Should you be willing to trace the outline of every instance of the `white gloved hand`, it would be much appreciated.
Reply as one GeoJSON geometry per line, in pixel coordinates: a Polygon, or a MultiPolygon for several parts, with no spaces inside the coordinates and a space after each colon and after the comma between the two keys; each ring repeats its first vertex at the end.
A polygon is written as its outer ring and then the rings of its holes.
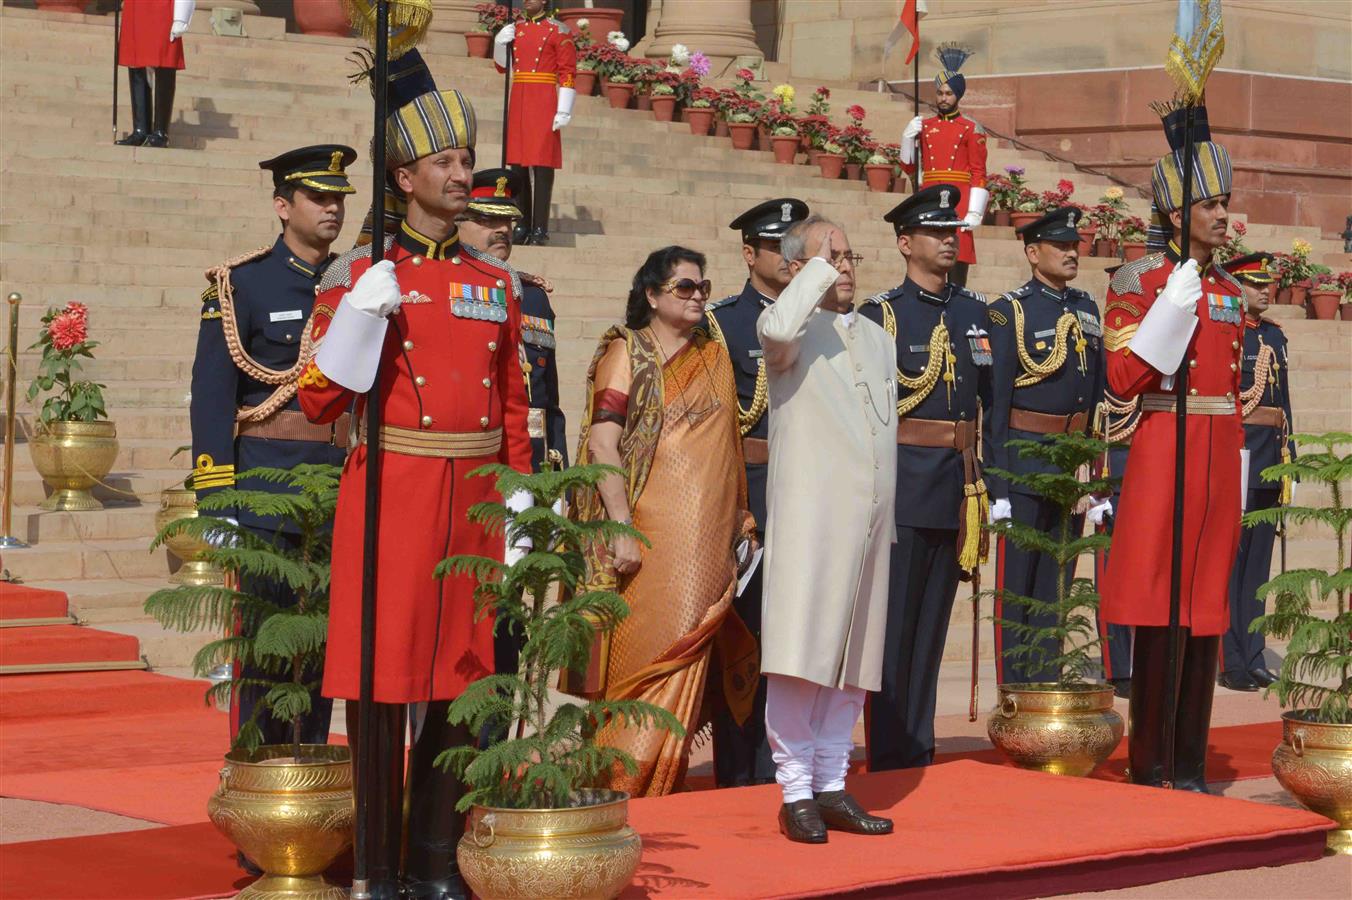
{"type": "MultiPolygon", "coordinates": [[[[204,535],[206,543],[211,547],[218,548],[233,546],[235,542],[234,535],[224,530],[211,530],[204,535]]],[[[239,526],[236,517],[225,516],[214,517],[233,526],[239,526]]]]}
{"type": "Polygon", "coordinates": [[[176,20],[171,23],[170,37],[170,41],[179,40],[188,29],[189,23],[185,21],[176,20]]]}
{"type": "Polygon", "coordinates": [[[1195,314],[1197,302],[1201,297],[1202,291],[1197,260],[1189,259],[1177,266],[1169,276],[1159,298],[1184,312],[1195,314]]]}
{"type": "Polygon", "coordinates": [[[970,189],[968,201],[968,211],[964,217],[967,227],[974,228],[982,225],[989,198],[989,193],[985,188],[974,187],[970,189]]]}
{"type": "Polygon", "coordinates": [[[553,120],[552,131],[558,131],[569,124],[571,120],[571,115],[576,96],[576,89],[565,87],[559,89],[557,101],[556,114],[553,120]]]}
{"type": "Polygon", "coordinates": [[[399,285],[394,272],[394,263],[389,260],[381,260],[360,276],[353,288],[345,297],[347,304],[373,318],[384,318],[400,308],[401,300],[399,285]]]}
{"type": "Polygon", "coordinates": [[[899,147],[899,158],[904,164],[909,165],[914,161],[915,153],[915,142],[921,131],[923,124],[923,117],[917,116],[911,120],[903,131],[899,147]]]}
{"type": "Polygon", "coordinates": [[[498,32],[495,38],[496,43],[504,46],[514,41],[515,35],[515,23],[509,23],[498,32]]]}
{"type": "Polygon", "coordinates": [[[994,501],[991,505],[989,511],[989,518],[990,524],[1000,521],[1012,518],[1012,508],[1009,499],[1002,498],[994,501]]]}
{"type": "Polygon", "coordinates": [[[1111,498],[1106,498],[1091,505],[1086,514],[1088,521],[1091,525],[1096,527],[1102,525],[1106,517],[1111,516],[1113,513],[1111,498]]]}
{"type": "MultiPolygon", "coordinates": [[[[510,539],[505,547],[504,556],[504,564],[511,565],[523,558],[533,549],[533,543],[528,536],[522,535],[511,540],[513,516],[509,516],[506,523],[506,533],[510,539]]],[[[528,491],[518,491],[504,499],[504,504],[513,514],[521,512],[534,506],[533,497],[528,491]]]]}
{"type": "Polygon", "coordinates": [[[195,0],[174,0],[172,12],[172,21],[170,33],[170,41],[178,40],[187,31],[195,10],[195,0]]]}

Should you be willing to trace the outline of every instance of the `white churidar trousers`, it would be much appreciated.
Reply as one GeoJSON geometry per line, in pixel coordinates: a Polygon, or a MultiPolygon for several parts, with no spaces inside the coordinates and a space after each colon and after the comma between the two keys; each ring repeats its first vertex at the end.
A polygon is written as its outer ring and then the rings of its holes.
{"type": "Polygon", "coordinates": [[[766,720],[768,738],[777,768],[776,778],[782,789],[785,804],[811,798],[815,792],[842,790],[853,745],[852,733],[863,707],[866,692],[859,687],[836,688],[785,675],[769,674],[767,680],[766,720]]]}

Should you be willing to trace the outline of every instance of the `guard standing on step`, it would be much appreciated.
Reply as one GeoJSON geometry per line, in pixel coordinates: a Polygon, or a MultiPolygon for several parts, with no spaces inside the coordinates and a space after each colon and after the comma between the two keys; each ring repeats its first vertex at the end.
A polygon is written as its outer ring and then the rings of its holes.
{"type": "MultiPolygon", "coordinates": [[[[1279,323],[1261,316],[1269,306],[1273,278],[1269,270],[1270,254],[1254,253],[1228,261],[1224,269],[1237,278],[1244,294],[1246,308],[1240,390],[1248,461],[1245,510],[1269,509],[1290,503],[1290,481],[1273,482],[1262,479],[1263,469],[1295,458],[1290,394],[1287,339],[1279,323]]],[[[1276,528],[1273,524],[1260,523],[1242,529],[1230,587],[1230,626],[1223,637],[1220,685],[1232,690],[1254,691],[1277,680],[1262,660],[1265,644],[1263,633],[1250,631],[1250,623],[1264,612],[1264,600],[1257,589],[1270,578],[1276,528]]]]}
{"type": "Polygon", "coordinates": [[[957,106],[965,92],[965,78],[957,71],[973,52],[955,44],[942,44],[934,51],[941,68],[935,79],[935,116],[913,118],[904,130],[900,144],[900,158],[916,189],[939,183],[955,184],[961,192],[956,214],[963,220],[957,263],[948,274],[950,282],[966,285],[970,265],[976,262],[973,229],[982,223],[989,197],[987,187],[987,136],[981,125],[961,114],[957,106]]]}
{"type": "Polygon", "coordinates": [[[1228,588],[1240,534],[1242,427],[1238,400],[1244,326],[1240,284],[1213,261],[1212,252],[1226,241],[1232,170],[1227,150],[1211,141],[1205,107],[1196,107],[1193,131],[1196,155],[1187,247],[1177,245],[1182,226],[1183,109],[1161,106],[1171,153],[1156,164],[1152,179],[1154,207],[1150,239],[1166,249],[1121,266],[1110,282],[1105,313],[1108,385],[1123,400],[1141,399],[1141,420],[1133,438],[1100,606],[1109,623],[1134,626],[1132,680],[1129,714],[1129,767],[1132,783],[1165,786],[1169,756],[1173,759],[1173,788],[1206,793],[1206,751],[1221,636],[1229,625],[1228,588]],[[1177,403],[1175,376],[1186,365],[1189,387],[1186,409],[1187,456],[1183,484],[1179,670],[1169,671],[1171,576],[1175,522],[1174,492],[1177,403]],[[1174,722],[1164,718],[1174,705],[1174,722]],[[1173,732],[1173,748],[1163,742],[1173,732]]]}
{"type": "MultiPolygon", "coordinates": [[[[743,258],[749,275],[742,292],[708,304],[705,321],[706,330],[726,347],[731,358],[738,395],[738,419],[743,441],[749,508],[756,522],[758,543],[764,547],[768,450],[768,382],[756,325],[761,312],[775,301],[791,280],[787,262],[780,253],[780,238],[793,224],[809,217],[809,205],[795,198],[780,198],[760,203],[735,218],[729,227],[741,233],[743,258]]],[[[750,715],[741,726],[727,709],[719,709],[713,722],[715,783],[719,788],[775,782],[775,767],[765,729],[766,682],[762,675],[750,715]]],[[[762,573],[758,565],[734,602],[736,612],[759,643],[762,617],[762,573]]]]}
{"type": "MultiPolygon", "coordinates": [[[[1050,434],[1089,433],[1104,390],[1104,354],[1099,309],[1089,294],[1069,285],[1078,274],[1078,224],[1084,213],[1076,207],[1060,207],[1019,229],[1033,276],[1027,283],[998,297],[989,308],[994,359],[993,375],[994,395],[989,423],[990,454],[986,480],[992,498],[991,520],[1009,520],[1038,529],[1057,541],[1062,537],[1052,533],[1060,524],[1061,508],[1024,485],[1007,481],[991,468],[1026,476],[1053,471],[1051,464],[1022,455],[1007,445],[1010,440],[1045,441],[1050,434]]],[[[1056,615],[1004,600],[1004,591],[1050,604],[1057,596],[1058,562],[1049,554],[1026,551],[1002,537],[996,541],[995,658],[998,683],[1058,681],[1060,672],[1019,651],[1033,645],[1024,629],[1053,625],[1056,615]]],[[[1058,656],[1058,643],[1051,639],[1040,646],[1043,661],[1058,656]]],[[[1069,540],[1079,536],[1084,521],[1080,515],[1071,517],[1069,540]]],[[[1094,518],[1101,518],[1105,502],[1094,518]]]]}
{"type": "MultiPolygon", "coordinates": [[[[311,425],[296,401],[297,380],[313,353],[306,335],[318,283],[333,257],[328,249],[343,228],[345,196],[353,192],[345,169],[357,158],[354,149],[340,145],[317,145],[290,151],[258,164],[273,174],[273,207],[282,224],[282,233],[271,246],[232,259],[206,272],[209,285],[203,293],[198,343],[192,371],[190,411],[194,468],[192,479],[199,499],[227,487],[278,492],[281,486],[256,479],[236,481],[236,473],[255,467],[289,468],[303,464],[342,465],[348,434],[346,417],[329,425],[311,425]]],[[[298,533],[283,521],[242,510],[212,512],[235,521],[268,540],[295,541],[298,533]]],[[[311,712],[302,721],[301,742],[326,744],[332,705],[316,688],[311,691],[311,712]]],[[[263,690],[246,687],[232,694],[231,735],[252,718],[263,690]]],[[[239,588],[282,605],[294,605],[294,597],[283,584],[271,579],[245,580],[239,588]]],[[[290,742],[290,724],[263,713],[256,718],[265,744],[290,742]]],[[[257,676],[255,668],[236,664],[236,678],[257,676]]]]}
{"type": "MultiPolygon", "coordinates": [[[[992,399],[992,357],[986,299],[946,280],[956,260],[962,218],[958,214],[959,187],[942,183],[921,189],[883,217],[896,230],[898,250],[906,259],[906,278],[900,286],[870,298],[859,308],[862,315],[881,324],[897,343],[897,467],[895,513],[896,539],[891,552],[889,597],[881,691],[871,697],[865,714],[869,771],[925,766],[933,762],[937,685],[950,617],[960,578],[970,578],[983,559],[988,503],[978,457],[981,415],[992,399]]],[[[875,397],[873,403],[891,402],[888,398],[875,397]]]]}
{"type": "Polygon", "coordinates": [[[188,29],[195,7],[195,0],[136,0],[122,4],[121,30],[118,36],[118,65],[128,67],[128,85],[133,117],[133,131],[115,143],[128,146],[167,147],[169,122],[172,116],[177,72],[185,67],[182,36],[188,29]],[[153,101],[149,73],[152,68],[155,74],[153,101]]]}
{"type": "Polygon", "coordinates": [[[512,44],[513,52],[505,156],[507,164],[520,171],[527,187],[520,195],[524,217],[514,236],[517,244],[546,244],[555,171],[562,167],[561,130],[570,123],[576,92],[574,85],[577,53],[574,36],[567,25],[549,15],[554,5],[553,0],[522,0],[522,15],[499,31],[495,39],[494,58],[499,72],[508,71],[507,47],[512,44]]]}

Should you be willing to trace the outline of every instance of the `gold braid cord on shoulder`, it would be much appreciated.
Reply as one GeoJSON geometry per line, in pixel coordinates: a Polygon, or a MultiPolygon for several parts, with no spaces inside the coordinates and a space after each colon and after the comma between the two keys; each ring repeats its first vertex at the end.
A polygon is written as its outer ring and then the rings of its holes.
{"type": "MultiPolygon", "coordinates": [[[[898,418],[903,417],[920,405],[930,394],[939,380],[941,371],[946,364],[947,370],[943,372],[943,379],[951,383],[953,379],[953,364],[956,360],[949,347],[949,332],[942,318],[932,332],[928,346],[929,358],[925,370],[919,375],[913,378],[905,375],[898,366],[896,373],[898,384],[912,392],[898,400],[897,406],[898,418]]],[[[897,334],[897,323],[894,311],[889,303],[885,301],[881,304],[884,329],[895,339],[897,334]]]]}
{"type": "Polygon", "coordinates": [[[1136,397],[1129,401],[1121,401],[1110,393],[1105,392],[1105,398],[1098,407],[1097,416],[1102,422],[1095,427],[1106,442],[1113,443],[1121,442],[1130,438],[1139,425],[1140,419],[1139,414],[1140,398],[1136,397]]]}
{"type": "Polygon", "coordinates": [[[1067,357],[1069,332],[1074,331],[1076,338],[1076,350],[1083,361],[1086,342],[1077,316],[1065,312],[1058,318],[1052,351],[1044,363],[1036,363],[1028,352],[1023,339],[1024,329],[1024,314],[1020,301],[1011,299],[1015,331],[1015,342],[1020,363],[1025,373],[1015,378],[1014,387],[1019,388],[1035,385],[1061,369],[1067,357]]]}
{"type": "Polygon", "coordinates": [[[1242,415],[1247,418],[1260,403],[1268,385],[1271,367],[1276,355],[1274,349],[1261,340],[1254,371],[1254,383],[1249,389],[1241,392],[1240,397],[1242,404],[1242,415]]]}
{"type": "Polygon", "coordinates": [[[233,291],[230,274],[234,267],[264,256],[272,249],[268,246],[237,256],[207,271],[205,276],[216,285],[224,335],[228,352],[235,365],[248,376],[265,384],[278,385],[273,393],[259,406],[242,408],[237,413],[236,420],[256,422],[264,420],[286,405],[297,391],[297,381],[301,373],[313,358],[316,348],[311,329],[307,327],[301,329],[302,337],[297,363],[285,370],[274,370],[261,365],[245,351],[239,333],[233,305],[233,291]]]}
{"type": "MultiPolygon", "coordinates": [[[[763,356],[758,361],[757,372],[752,401],[750,409],[743,408],[738,400],[738,419],[741,436],[746,436],[755,426],[764,414],[768,406],[768,380],[763,356]]],[[[724,334],[715,316],[710,312],[705,315],[713,338],[727,349],[728,345],[724,334]]]]}

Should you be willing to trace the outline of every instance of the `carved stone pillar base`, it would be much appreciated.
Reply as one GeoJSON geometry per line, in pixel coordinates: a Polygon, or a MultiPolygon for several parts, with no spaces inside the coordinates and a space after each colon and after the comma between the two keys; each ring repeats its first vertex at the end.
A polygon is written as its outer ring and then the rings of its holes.
{"type": "Polygon", "coordinates": [[[664,0],[652,43],[644,51],[650,59],[668,56],[674,44],[683,44],[692,51],[700,51],[712,58],[726,61],[739,57],[764,57],[755,40],[755,33],[751,23],[750,0],[719,0],[713,3],[706,0],[664,0]]]}

